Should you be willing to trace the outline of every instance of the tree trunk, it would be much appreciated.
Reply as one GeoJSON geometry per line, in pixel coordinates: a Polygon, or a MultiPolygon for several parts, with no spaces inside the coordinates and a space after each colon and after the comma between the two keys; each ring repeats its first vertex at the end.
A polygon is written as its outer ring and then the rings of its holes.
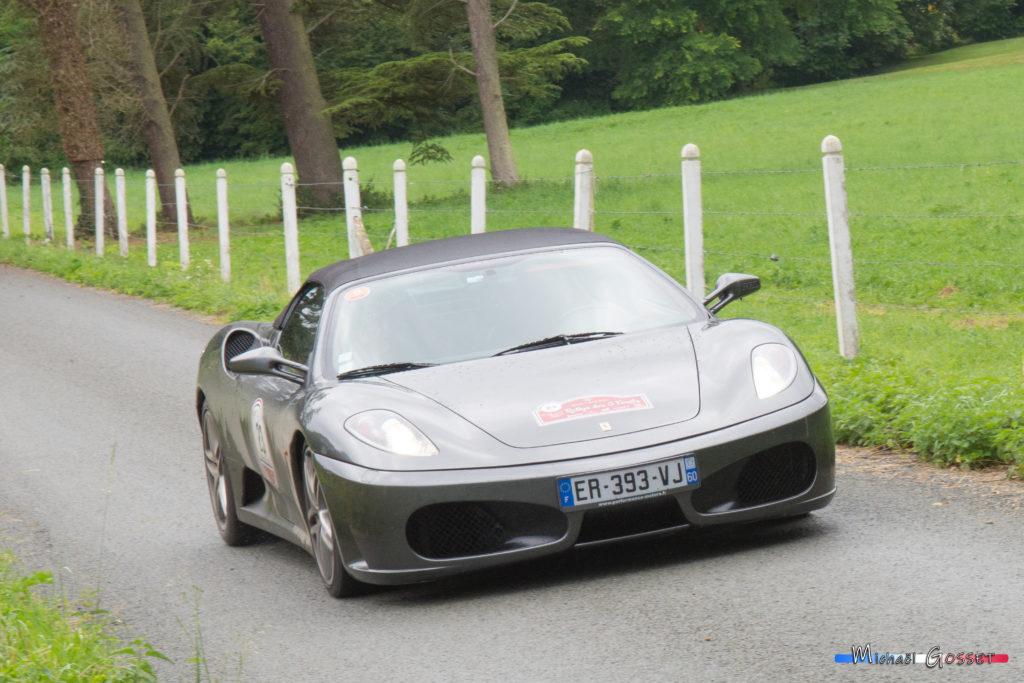
{"type": "MultiPolygon", "coordinates": [[[[157,179],[161,205],[162,221],[174,225],[177,219],[175,184],[175,171],[182,166],[172,124],[160,82],[151,43],[139,0],[117,0],[117,8],[131,52],[134,82],[142,103],[144,119],[143,130],[157,179]]],[[[190,203],[188,209],[188,222],[193,223],[190,203]]]]}
{"type": "Polygon", "coordinates": [[[293,11],[294,0],[255,0],[261,30],[271,67],[281,83],[278,94],[287,136],[299,179],[307,188],[301,194],[315,202],[317,206],[341,206],[343,171],[339,152],[329,117],[324,112],[327,105],[322,93],[308,38],[301,16],[293,11]]]}
{"type": "MultiPolygon", "coordinates": [[[[94,230],[95,169],[102,165],[104,153],[83,46],[76,28],[76,3],[72,0],[23,0],[28,7],[38,15],[41,35],[48,63],[64,153],[74,169],[75,180],[79,188],[80,214],[76,224],[80,232],[86,235],[94,230]]],[[[108,188],[104,194],[105,232],[112,236],[116,235],[113,204],[108,188]]]]}
{"type": "Polygon", "coordinates": [[[512,150],[510,136],[501,88],[495,32],[491,12],[490,0],[466,0],[468,21],[483,123],[489,152],[492,177],[498,182],[506,186],[515,186],[520,180],[512,150]]]}

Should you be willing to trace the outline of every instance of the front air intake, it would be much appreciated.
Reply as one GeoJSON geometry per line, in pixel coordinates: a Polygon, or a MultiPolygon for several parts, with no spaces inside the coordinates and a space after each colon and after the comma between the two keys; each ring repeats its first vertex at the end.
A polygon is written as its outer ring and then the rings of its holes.
{"type": "Polygon", "coordinates": [[[654,532],[687,527],[687,520],[674,496],[664,495],[655,498],[612,505],[587,511],[584,515],[580,534],[577,540],[577,545],[582,545],[654,532]]]}
{"type": "Polygon", "coordinates": [[[428,559],[444,559],[491,554],[556,542],[565,536],[568,526],[566,516],[556,509],[534,504],[509,502],[456,502],[430,505],[418,510],[410,516],[406,528],[407,542],[416,553],[428,559]]]}
{"type": "Polygon", "coordinates": [[[705,478],[700,487],[692,495],[692,504],[697,511],[703,514],[723,512],[766,504],[797,496],[807,490],[813,482],[816,474],[816,464],[813,451],[806,443],[792,442],[761,451],[717,471],[705,478]]]}
{"type": "Polygon", "coordinates": [[[236,330],[229,334],[224,343],[224,348],[223,357],[225,364],[232,359],[240,354],[253,348],[257,345],[257,338],[253,333],[242,330],[236,330]]]}

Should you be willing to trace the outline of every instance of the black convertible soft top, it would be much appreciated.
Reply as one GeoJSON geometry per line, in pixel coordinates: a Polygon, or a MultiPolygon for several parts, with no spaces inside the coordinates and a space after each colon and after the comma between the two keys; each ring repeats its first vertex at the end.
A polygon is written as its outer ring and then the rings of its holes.
{"type": "Polygon", "coordinates": [[[322,284],[328,292],[359,279],[439,263],[497,255],[518,251],[595,243],[619,244],[608,237],[586,231],[569,228],[527,228],[460,236],[423,242],[373,253],[352,259],[340,261],[313,272],[306,281],[322,284]]]}

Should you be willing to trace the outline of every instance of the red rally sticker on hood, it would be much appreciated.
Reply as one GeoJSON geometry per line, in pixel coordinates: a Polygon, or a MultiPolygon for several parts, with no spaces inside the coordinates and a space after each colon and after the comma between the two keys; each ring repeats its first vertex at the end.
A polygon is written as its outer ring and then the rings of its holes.
{"type": "Polygon", "coordinates": [[[534,412],[534,416],[540,426],[571,420],[585,418],[604,414],[649,409],[653,406],[644,394],[629,396],[606,395],[575,398],[561,403],[548,403],[537,408],[534,412]]]}

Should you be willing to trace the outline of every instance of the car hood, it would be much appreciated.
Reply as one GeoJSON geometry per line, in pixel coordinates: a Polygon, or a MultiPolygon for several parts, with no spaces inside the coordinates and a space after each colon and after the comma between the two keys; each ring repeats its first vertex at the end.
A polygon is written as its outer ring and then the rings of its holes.
{"type": "Polygon", "coordinates": [[[694,419],[701,407],[696,356],[690,334],[685,326],[674,327],[501,356],[438,366],[388,375],[387,381],[416,392],[448,408],[503,443],[516,448],[540,447],[617,436],[694,419]]]}

